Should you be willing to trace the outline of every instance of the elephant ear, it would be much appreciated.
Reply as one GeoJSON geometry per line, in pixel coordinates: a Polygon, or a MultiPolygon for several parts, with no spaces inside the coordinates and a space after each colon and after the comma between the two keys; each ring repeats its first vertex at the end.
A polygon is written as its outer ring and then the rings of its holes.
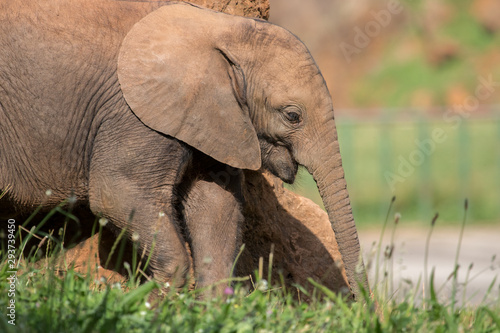
{"type": "Polygon", "coordinates": [[[164,6],[149,14],[134,25],[123,40],[118,59],[118,77],[124,97],[131,109],[142,122],[152,129],[180,140],[221,162],[236,168],[256,170],[261,166],[260,149],[257,136],[249,116],[245,94],[246,88],[245,75],[229,51],[217,47],[217,37],[222,30],[231,28],[228,22],[234,20],[232,16],[199,8],[186,4],[173,4],[164,6]]]}

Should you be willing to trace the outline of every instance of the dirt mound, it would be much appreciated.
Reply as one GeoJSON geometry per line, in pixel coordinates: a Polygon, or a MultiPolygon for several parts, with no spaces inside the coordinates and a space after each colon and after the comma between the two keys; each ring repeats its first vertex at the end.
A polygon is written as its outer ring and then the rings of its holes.
{"type": "MultiPolygon", "coordinates": [[[[289,289],[294,283],[308,286],[307,279],[310,277],[335,291],[346,291],[348,287],[342,262],[331,226],[326,213],[312,201],[287,190],[279,179],[267,173],[247,171],[245,175],[245,222],[243,228],[243,241],[246,246],[236,266],[236,276],[252,276],[259,267],[259,259],[263,257],[263,277],[267,278],[270,253],[273,249],[272,272],[272,283],[280,284],[280,273],[289,289]]],[[[102,268],[115,239],[105,233],[102,238],[105,243],[98,252],[98,234],[81,243],[66,253],[66,263],[72,263],[77,271],[84,273],[90,271],[96,279],[104,277],[112,282],[120,282],[126,279],[122,270],[120,273],[102,268]]],[[[114,260],[110,266],[114,268],[114,260]]]]}

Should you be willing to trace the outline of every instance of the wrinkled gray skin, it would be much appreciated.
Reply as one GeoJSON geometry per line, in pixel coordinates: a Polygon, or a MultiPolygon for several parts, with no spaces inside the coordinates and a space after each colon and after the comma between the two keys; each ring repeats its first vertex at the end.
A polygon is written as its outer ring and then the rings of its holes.
{"type": "Polygon", "coordinates": [[[240,186],[243,169],[265,168],[288,183],[293,183],[298,164],[303,165],[314,175],[334,229],[353,294],[357,299],[360,294],[357,282],[368,289],[365,271],[359,260],[359,244],[342,167],[331,99],[321,73],[305,46],[286,30],[263,21],[230,16],[184,4],[173,4],[91,1],[51,1],[46,4],[27,3],[20,9],[17,2],[3,0],[0,7],[0,189],[12,188],[0,203],[3,217],[30,210],[42,203],[48,209],[75,193],[78,205],[109,219],[111,227],[118,231],[126,226],[133,212],[127,235],[138,234],[140,247],[149,251],[155,241],[149,272],[159,279],[174,279],[177,285],[184,284],[189,264],[184,242],[188,240],[193,254],[195,275],[199,286],[206,286],[230,275],[230,268],[240,244],[241,204],[240,186]],[[46,189],[53,190],[50,198],[45,195],[46,189]]]}

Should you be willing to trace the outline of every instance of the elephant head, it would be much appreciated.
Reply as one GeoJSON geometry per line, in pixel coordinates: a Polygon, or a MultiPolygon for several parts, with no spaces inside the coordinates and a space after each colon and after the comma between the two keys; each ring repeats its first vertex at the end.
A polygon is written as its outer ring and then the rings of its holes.
{"type": "Polygon", "coordinates": [[[154,130],[176,138],[221,162],[236,168],[256,170],[264,167],[286,182],[293,183],[299,164],[305,166],[315,179],[331,222],[343,260],[348,280],[355,298],[360,296],[360,285],[368,290],[367,278],[360,255],[360,247],[342,166],[331,98],[321,73],[307,49],[299,39],[284,29],[264,21],[233,16],[200,8],[186,4],[172,4],[160,8],[136,23],[122,43],[118,61],[118,77],[124,97],[135,115],[146,125],[154,130]]]}

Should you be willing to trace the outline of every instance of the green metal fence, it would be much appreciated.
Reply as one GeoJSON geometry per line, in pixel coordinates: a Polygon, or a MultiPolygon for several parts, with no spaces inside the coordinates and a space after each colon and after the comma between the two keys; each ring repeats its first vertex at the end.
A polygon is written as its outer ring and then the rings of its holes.
{"type": "MultiPolygon", "coordinates": [[[[355,217],[359,224],[382,222],[392,196],[396,194],[395,210],[400,213],[406,221],[428,223],[437,210],[440,214],[440,221],[455,222],[463,217],[463,202],[466,197],[469,201],[469,222],[500,223],[500,107],[487,107],[467,116],[454,114],[440,108],[432,112],[412,111],[404,112],[384,111],[364,117],[361,111],[353,117],[348,116],[348,112],[341,112],[343,116],[336,118],[343,161],[355,217]]],[[[312,179],[302,170],[298,186],[292,186],[294,190],[321,203],[312,179]]]]}

